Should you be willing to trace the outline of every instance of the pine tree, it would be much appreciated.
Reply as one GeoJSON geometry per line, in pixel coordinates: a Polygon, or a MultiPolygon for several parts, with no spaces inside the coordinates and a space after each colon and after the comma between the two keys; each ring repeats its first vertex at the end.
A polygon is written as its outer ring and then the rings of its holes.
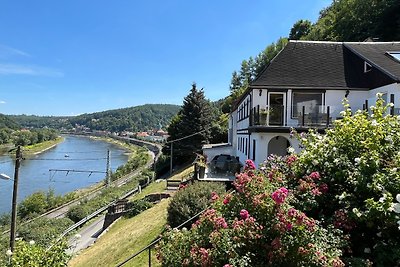
{"type": "MultiPolygon", "coordinates": [[[[174,161],[181,162],[186,161],[195,157],[195,153],[200,153],[203,145],[209,142],[210,138],[210,129],[212,122],[211,109],[210,102],[205,97],[203,89],[197,89],[195,83],[193,83],[189,94],[184,98],[183,105],[180,111],[172,120],[168,129],[169,136],[168,141],[175,140],[192,135],[191,137],[183,139],[179,141],[173,142],[173,153],[174,161]]],[[[164,149],[164,153],[170,154],[171,145],[169,142],[164,149]]]]}

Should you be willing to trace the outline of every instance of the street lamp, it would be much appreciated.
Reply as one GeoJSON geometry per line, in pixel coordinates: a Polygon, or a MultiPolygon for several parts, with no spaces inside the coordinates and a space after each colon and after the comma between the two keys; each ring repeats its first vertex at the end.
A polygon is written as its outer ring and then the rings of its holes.
{"type": "Polygon", "coordinates": [[[5,180],[11,180],[11,177],[3,173],[0,174],[0,179],[5,180]]]}

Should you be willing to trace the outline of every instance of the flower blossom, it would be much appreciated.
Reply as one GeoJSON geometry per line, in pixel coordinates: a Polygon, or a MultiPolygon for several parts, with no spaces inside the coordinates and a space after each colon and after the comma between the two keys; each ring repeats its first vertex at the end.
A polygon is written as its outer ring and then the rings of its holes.
{"type": "Polygon", "coordinates": [[[275,201],[275,203],[279,205],[283,203],[285,200],[288,194],[288,190],[284,187],[280,187],[282,188],[276,190],[276,191],[271,194],[271,198],[275,201]]]}
{"type": "Polygon", "coordinates": [[[249,212],[247,210],[243,209],[240,211],[240,215],[243,220],[246,220],[249,216],[249,212]]]}
{"type": "Polygon", "coordinates": [[[316,171],[312,172],[309,176],[311,179],[315,180],[319,180],[320,179],[320,175],[318,171],[316,171]]]}
{"type": "Polygon", "coordinates": [[[226,205],[231,201],[232,197],[232,195],[231,194],[227,194],[224,199],[223,202],[224,205],[226,205]]]}
{"type": "Polygon", "coordinates": [[[249,159],[245,161],[245,165],[244,169],[247,170],[255,170],[256,168],[256,167],[253,161],[249,159]]]}
{"type": "Polygon", "coordinates": [[[211,195],[211,199],[213,202],[219,199],[219,196],[216,192],[212,192],[211,195]]]}

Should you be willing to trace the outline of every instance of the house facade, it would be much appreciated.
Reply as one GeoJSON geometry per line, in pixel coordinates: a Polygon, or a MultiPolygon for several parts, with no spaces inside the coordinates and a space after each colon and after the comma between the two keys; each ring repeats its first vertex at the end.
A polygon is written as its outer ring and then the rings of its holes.
{"type": "Polygon", "coordinates": [[[333,121],[341,118],[340,113],[343,109],[342,100],[347,98],[352,110],[367,109],[376,102],[376,93],[382,93],[385,101],[393,103],[394,107],[387,111],[400,116],[400,42],[360,42],[356,43],[334,42],[290,41],[285,47],[271,62],[236,103],[230,115],[228,139],[230,154],[239,158],[240,162],[244,163],[246,159],[251,159],[258,165],[264,161],[270,154],[286,155],[288,147],[293,147],[296,151],[300,151],[298,140],[289,136],[292,128],[300,132],[306,131],[310,128],[315,128],[322,133],[327,128],[331,126],[333,121]]]}

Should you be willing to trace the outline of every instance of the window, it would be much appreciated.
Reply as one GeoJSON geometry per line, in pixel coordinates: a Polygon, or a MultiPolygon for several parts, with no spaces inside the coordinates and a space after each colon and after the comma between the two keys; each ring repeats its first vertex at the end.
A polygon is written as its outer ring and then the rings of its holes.
{"type": "Polygon", "coordinates": [[[253,139],[253,156],[252,157],[253,161],[255,161],[256,153],[256,140],[253,139]]]}
{"type": "Polygon", "coordinates": [[[318,112],[320,106],[322,105],[323,93],[314,93],[312,92],[308,93],[297,92],[293,92],[292,95],[292,116],[293,118],[297,118],[301,113],[304,105],[305,109],[305,113],[308,114],[316,112],[318,112]]]}
{"type": "Polygon", "coordinates": [[[364,73],[366,73],[372,70],[372,67],[370,63],[369,65],[369,63],[365,61],[364,64],[364,73]]]}
{"type": "Polygon", "coordinates": [[[387,54],[395,60],[399,62],[400,62],[400,51],[388,51],[387,54]]]}

